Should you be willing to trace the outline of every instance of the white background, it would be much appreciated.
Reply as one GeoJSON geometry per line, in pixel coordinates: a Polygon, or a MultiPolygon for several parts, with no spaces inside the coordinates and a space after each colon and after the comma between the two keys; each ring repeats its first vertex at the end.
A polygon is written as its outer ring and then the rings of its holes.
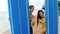
{"type": "Polygon", "coordinates": [[[0,34],[8,30],[9,28],[10,30],[10,24],[8,18],[9,18],[8,13],[8,4],[7,0],[0,0],[0,34]]]}

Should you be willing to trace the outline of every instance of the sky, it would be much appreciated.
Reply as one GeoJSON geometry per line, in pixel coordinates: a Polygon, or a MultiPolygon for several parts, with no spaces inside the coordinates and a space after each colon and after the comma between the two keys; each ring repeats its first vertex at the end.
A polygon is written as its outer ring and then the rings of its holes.
{"type": "MultiPolygon", "coordinates": [[[[29,5],[34,5],[36,7],[34,8],[38,8],[41,7],[41,9],[44,4],[45,0],[29,0],[29,5]]],[[[8,11],[8,4],[7,0],[0,0],[0,12],[3,11],[8,11]]],[[[60,1],[60,0],[59,0],[59,1],[60,1]]]]}
{"type": "MultiPolygon", "coordinates": [[[[29,0],[29,5],[32,5],[33,4],[36,8],[40,7],[44,5],[44,1],[46,0],[29,0]],[[37,6],[38,6],[39,7],[37,7],[37,6]]],[[[3,11],[8,11],[8,4],[7,0],[0,0],[0,12],[3,11]]]]}
{"type": "Polygon", "coordinates": [[[0,12],[3,11],[8,11],[8,4],[7,0],[0,0],[0,12]]]}
{"type": "Polygon", "coordinates": [[[10,30],[10,24],[8,18],[9,18],[8,13],[8,5],[7,0],[0,0],[0,26],[1,24],[0,29],[0,34],[8,30],[9,28],[10,30]]]}
{"type": "Polygon", "coordinates": [[[41,10],[42,8],[45,4],[45,0],[29,0],[29,5],[34,5],[34,10],[32,14],[35,15],[37,15],[38,10],[41,10]]]}
{"type": "Polygon", "coordinates": [[[45,1],[46,0],[29,0],[29,5],[34,5],[35,9],[39,8],[40,10],[42,7],[43,5],[44,7],[45,1]]]}

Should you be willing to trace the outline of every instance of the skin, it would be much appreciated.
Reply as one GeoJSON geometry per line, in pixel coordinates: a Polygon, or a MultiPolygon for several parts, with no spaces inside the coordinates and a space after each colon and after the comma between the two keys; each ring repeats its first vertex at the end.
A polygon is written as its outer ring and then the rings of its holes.
{"type": "Polygon", "coordinates": [[[34,17],[32,14],[32,13],[34,9],[34,7],[31,7],[30,10],[30,16],[31,26],[35,25],[34,24],[34,19],[33,21],[34,17]]]}
{"type": "Polygon", "coordinates": [[[34,7],[31,7],[30,9],[30,13],[31,15],[34,9],[34,7]]]}
{"type": "Polygon", "coordinates": [[[39,15],[43,18],[44,17],[44,13],[42,12],[40,12],[39,15]]]}

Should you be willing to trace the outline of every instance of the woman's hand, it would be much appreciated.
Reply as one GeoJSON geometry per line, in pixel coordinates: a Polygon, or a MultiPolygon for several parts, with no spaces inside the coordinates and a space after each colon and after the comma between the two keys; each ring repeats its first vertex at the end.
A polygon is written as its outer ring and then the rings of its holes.
{"type": "Polygon", "coordinates": [[[38,21],[41,23],[44,21],[40,20],[38,21]]]}

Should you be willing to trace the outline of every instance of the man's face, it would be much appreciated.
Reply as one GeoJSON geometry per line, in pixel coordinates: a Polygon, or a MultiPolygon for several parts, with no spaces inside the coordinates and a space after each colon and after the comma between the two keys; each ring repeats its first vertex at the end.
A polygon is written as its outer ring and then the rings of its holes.
{"type": "Polygon", "coordinates": [[[31,7],[30,9],[30,13],[32,13],[34,9],[34,7],[31,7]]]}

